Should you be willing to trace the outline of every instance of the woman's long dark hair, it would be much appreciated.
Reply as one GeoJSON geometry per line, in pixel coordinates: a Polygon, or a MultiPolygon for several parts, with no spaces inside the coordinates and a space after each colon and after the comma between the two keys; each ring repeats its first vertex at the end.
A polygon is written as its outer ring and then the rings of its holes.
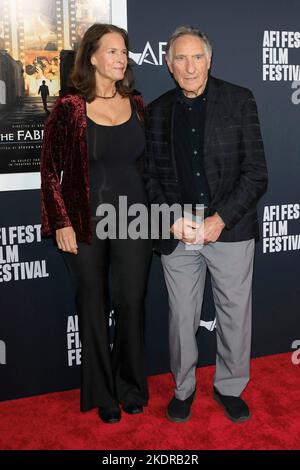
{"type": "MultiPolygon", "coordinates": [[[[111,24],[104,24],[96,23],[89,28],[88,28],[83,37],[76,55],[74,67],[71,77],[72,83],[79,93],[89,102],[93,101],[95,99],[96,91],[95,68],[91,63],[91,56],[95,53],[99,46],[99,40],[106,34],[111,33],[115,33],[119,34],[123,37],[128,55],[129,48],[129,44],[127,32],[123,29],[111,24]]],[[[133,74],[129,63],[128,63],[123,80],[116,82],[116,88],[121,96],[129,96],[132,92],[133,78],[133,74]]]]}

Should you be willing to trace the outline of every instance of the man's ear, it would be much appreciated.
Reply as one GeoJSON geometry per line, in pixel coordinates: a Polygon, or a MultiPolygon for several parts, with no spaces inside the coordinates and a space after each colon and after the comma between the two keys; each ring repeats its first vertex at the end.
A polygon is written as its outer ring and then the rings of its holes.
{"type": "Polygon", "coordinates": [[[210,70],[211,64],[212,56],[208,56],[208,70],[210,70]]]}

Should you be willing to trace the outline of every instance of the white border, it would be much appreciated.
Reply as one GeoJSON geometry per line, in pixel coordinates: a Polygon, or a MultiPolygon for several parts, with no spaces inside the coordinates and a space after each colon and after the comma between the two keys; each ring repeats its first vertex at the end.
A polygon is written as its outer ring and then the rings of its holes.
{"type": "Polygon", "coordinates": [[[127,30],[127,0],[111,0],[111,23],[115,25],[123,28],[127,30]]]}
{"type": "MultiPolygon", "coordinates": [[[[28,190],[39,189],[40,187],[40,172],[31,172],[29,173],[22,173],[0,174],[0,191],[28,190]]],[[[111,0],[111,20],[112,24],[114,24],[127,30],[127,0],[111,0]]]]}
{"type": "Polygon", "coordinates": [[[0,192],[3,191],[26,190],[39,189],[41,184],[40,173],[38,172],[30,172],[26,173],[16,173],[0,174],[0,192]]]}

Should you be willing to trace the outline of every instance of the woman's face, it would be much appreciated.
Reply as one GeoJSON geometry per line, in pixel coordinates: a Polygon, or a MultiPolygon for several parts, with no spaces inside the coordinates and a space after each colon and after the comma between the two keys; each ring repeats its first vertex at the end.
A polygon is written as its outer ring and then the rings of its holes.
{"type": "Polygon", "coordinates": [[[124,76],[128,62],[127,55],[127,51],[123,37],[117,33],[106,33],[99,41],[99,46],[96,52],[91,56],[91,62],[95,67],[96,71],[95,72],[98,77],[106,81],[114,82],[122,80],[124,76]]]}

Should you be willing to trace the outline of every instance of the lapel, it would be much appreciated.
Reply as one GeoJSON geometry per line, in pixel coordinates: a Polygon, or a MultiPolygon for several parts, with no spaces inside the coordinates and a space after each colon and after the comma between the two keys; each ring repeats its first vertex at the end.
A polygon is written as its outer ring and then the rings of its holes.
{"type": "Polygon", "coordinates": [[[176,179],[178,179],[178,174],[175,155],[174,144],[174,118],[175,114],[176,94],[176,88],[170,94],[169,99],[165,106],[166,120],[166,131],[168,144],[174,170],[176,179]]]}
{"type": "Polygon", "coordinates": [[[206,150],[209,143],[212,131],[215,125],[215,120],[218,114],[217,109],[217,104],[220,98],[220,94],[219,85],[217,81],[214,77],[209,77],[209,85],[207,99],[207,104],[206,115],[204,135],[204,154],[206,150]]]}

